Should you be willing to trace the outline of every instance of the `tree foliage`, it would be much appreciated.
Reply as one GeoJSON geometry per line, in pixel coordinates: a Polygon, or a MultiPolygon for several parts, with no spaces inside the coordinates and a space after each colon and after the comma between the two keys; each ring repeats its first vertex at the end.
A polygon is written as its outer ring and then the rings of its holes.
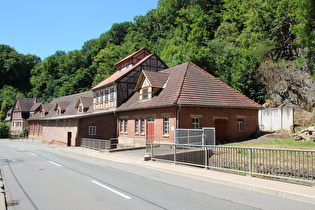
{"type": "Polygon", "coordinates": [[[287,61],[295,62],[300,66],[306,66],[308,71],[313,73],[315,66],[314,56],[315,52],[315,3],[311,0],[160,0],[156,8],[143,15],[135,16],[133,22],[114,23],[110,30],[102,34],[99,38],[86,41],[81,49],[68,52],[59,51],[42,61],[37,56],[20,54],[8,46],[0,45],[0,87],[10,91],[5,85],[11,86],[20,92],[32,97],[37,97],[42,101],[48,101],[52,98],[88,90],[115,72],[114,64],[127,55],[144,47],[157,54],[170,67],[187,61],[191,61],[257,102],[262,103],[268,96],[270,85],[266,79],[258,76],[264,74],[268,63],[268,71],[277,71],[279,64],[287,61]]]}

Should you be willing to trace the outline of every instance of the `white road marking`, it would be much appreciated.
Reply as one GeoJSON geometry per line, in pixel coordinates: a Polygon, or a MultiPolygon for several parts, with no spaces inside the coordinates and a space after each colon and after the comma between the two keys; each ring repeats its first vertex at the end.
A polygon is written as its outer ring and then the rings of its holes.
{"type": "Polygon", "coordinates": [[[33,153],[29,153],[32,154],[30,155],[37,156],[37,155],[33,153]]]}
{"type": "Polygon", "coordinates": [[[104,185],[96,181],[92,180],[93,183],[98,185],[108,190],[121,196],[127,199],[131,199],[132,198],[128,196],[115,190],[104,185]]]}
{"type": "Polygon", "coordinates": [[[59,164],[52,161],[48,161],[51,163],[59,167],[61,167],[63,166],[59,164]]]}

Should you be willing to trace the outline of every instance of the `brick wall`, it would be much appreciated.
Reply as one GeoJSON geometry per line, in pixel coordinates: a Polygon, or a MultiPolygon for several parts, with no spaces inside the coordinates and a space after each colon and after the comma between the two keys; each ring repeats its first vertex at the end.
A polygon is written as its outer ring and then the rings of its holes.
{"type": "Polygon", "coordinates": [[[179,107],[169,107],[167,108],[161,108],[146,110],[139,110],[135,111],[123,112],[118,113],[119,118],[118,129],[119,140],[119,144],[131,144],[134,140],[143,142],[146,138],[147,130],[147,119],[154,118],[154,135],[156,139],[173,142],[174,134],[174,130],[171,129],[176,127],[176,114],[179,107]],[[145,131],[141,133],[141,125],[139,121],[139,126],[140,132],[138,133],[135,132],[135,119],[140,119],[138,120],[145,119],[145,131]],[[120,127],[120,120],[124,120],[128,120],[128,132],[121,132],[120,127]],[[169,118],[169,135],[164,135],[164,119],[165,117],[169,118]]]}
{"type": "MultiPolygon", "coordinates": [[[[192,129],[193,127],[192,118],[199,118],[200,122],[200,128],[205,127],[216,127],[215,120],[227,120],[226,138],[223,142],[230,141],[235,141],[245,139],[249,136],[257,131],[258,127],[258,110],[250,109],[232,109],[210,108],[204,108],[182,107],[180,113],[179,128],[183,128],[192,129]],[[238,119],[243,119],[243,130],[239,132],[238,123],[238,119]]],[[[123,112],[118,113],[120,119],[118,124],[119,142],[122,143],[128,144],[134,139],[145,139],[146,130],[143,135],[135,133],[135,119],[145,119],[146,123],[148,118],[154,118],[154,131],[155,139],[160,139],[172,142],[174,137],[174,131],[170,127],[177,128],[177,112],[180,107],[174,106],[175,107],[153,109],[123,112]],[[169,126],[170,133],[168,137],[163,135],[163,120],[165,116],[169,117],[170,122],[169,126]],[[120,127],[120,120],[128,120],[128,132],[121,132],[120,127]]]]}
{"type": "Polygon", "coordinates": [[[192,117],[200,117],[200,127],[215,127],[215,119],[222,119],[227,120],[227,137],[226,141],[230,141],[239,140],[245,139],[252,134],[258,129],[258,110],[250,109],[232,109],[210,108],[202,108],[182,107],[181,116],[181,122],[180,124],[181,128],[192,128],[192,117]],[[238,119],[243,119],[243,131],[238,131],[238,119]]]}
{"type": "Polygon", "coordinates": [[[112,113],[108,114],[107,114],[90,117],[83,118],[79,120],[78,138],[77,142],[77,146],[81,146],[81,139],[83,138],[87,138],[100,139],[109,140],[112,138],[117,138],[117,117],[112,113]],[[95,126],[96,128],[96,134],[94,135],[89,135],[89,126],[95,126]]]}

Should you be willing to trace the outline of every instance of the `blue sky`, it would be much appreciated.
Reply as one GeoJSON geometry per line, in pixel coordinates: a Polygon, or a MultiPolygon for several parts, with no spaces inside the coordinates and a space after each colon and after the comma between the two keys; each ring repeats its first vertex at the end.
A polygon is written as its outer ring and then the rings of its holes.
{"type": "Polygon", "coordinates": [[[35,54],[43,59],[53,54],[58,50],[69,51],[81,48],[85,41],[99,37],[103,33],[109,30],[113,23],[120,23],[126,21],[133,21],[134,16],[139,15],[145,15],[149,10],[157,8],[158,0],[60,0],[0,0],[0,44],[5,44],[11,46],[18,52],[24,54],[35,54]]]}

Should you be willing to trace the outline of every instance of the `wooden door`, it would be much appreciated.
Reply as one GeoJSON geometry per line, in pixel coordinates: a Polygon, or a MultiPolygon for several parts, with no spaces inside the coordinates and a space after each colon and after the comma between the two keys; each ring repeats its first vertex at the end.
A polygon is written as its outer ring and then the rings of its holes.
{"type": "Polygon", "coordinates": [[[72,133],[70,132],[68,132],[67,139],[67,146],[71,146],[72,133]]]}
{"type": "Polygon", "coordinates": [[[221,143],[227,140],[227,120],[223,119],[216,119],[215,122],[215,129],[216,143],[221,143]]]}
{"type": "Polygon", "coordinates": [[[147,135],[146,133],[147,139],[146,137],[147,142],[152,143],[154,142],[154,118],[148,118],[147,121],[147,135]]]}

